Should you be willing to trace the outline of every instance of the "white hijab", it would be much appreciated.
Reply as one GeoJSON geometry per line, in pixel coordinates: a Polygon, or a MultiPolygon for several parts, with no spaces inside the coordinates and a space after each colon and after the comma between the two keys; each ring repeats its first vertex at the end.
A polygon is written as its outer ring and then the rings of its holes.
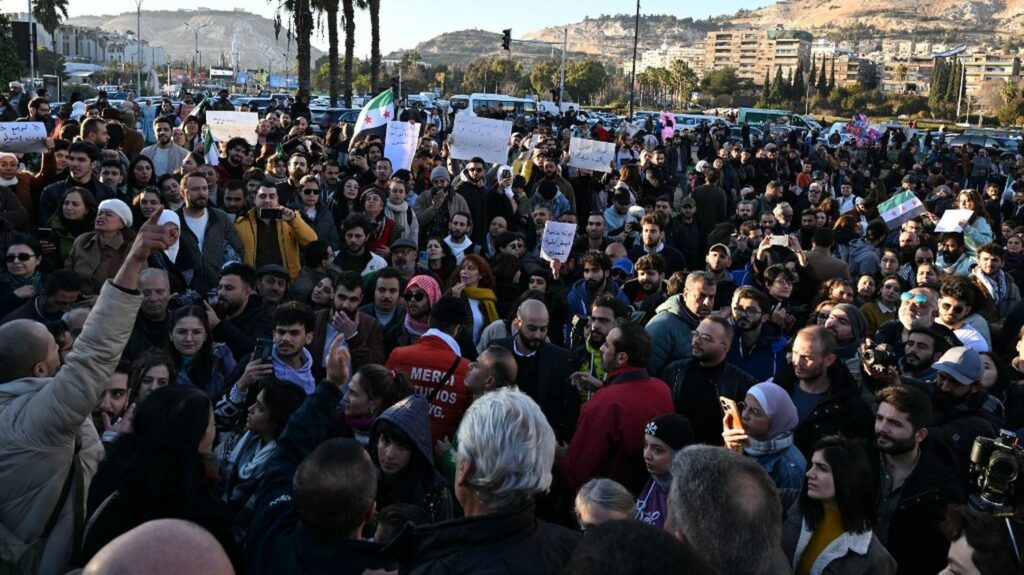
{"type": "Polygon", "coordinates": [[[181,225],[179,216],[173,211],[169,209],[164,209],[159,216],[157,223],[161,225],[169,223],[175,225],[179,230],[179,237],[172,246],[164,250],[164,252],[172,263],[176,262],[176,258],[180,247],[180,229],[181,225]]]}

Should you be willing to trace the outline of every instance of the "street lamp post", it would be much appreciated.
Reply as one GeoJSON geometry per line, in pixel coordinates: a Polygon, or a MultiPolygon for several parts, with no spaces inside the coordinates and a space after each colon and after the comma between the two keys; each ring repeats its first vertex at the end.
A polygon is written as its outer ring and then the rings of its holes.
{"type": "Polygon", "coordinates": [[[633,117],[633,102],[635,86],[636,68],[636,62],[638,39],[638,35],[640,11],[640,0],[637,0],[637,4],[635,25],[633,49],[632,66],[630,88],[630,97],[628,107],[627,121],[632,121],[633,117]]]}
{"type": "Polygon", "coordinates": [[[184,26],[193,31],[195,40],[195,47],[193,71],[193,82],[198,72],[198,68],[200,55],[198,48],[198,35],[199,31],[210,25],[209,23],[205,23],[199,26],[194,26],[186,22],[184,26]]]}
{"type": "Polygon", "coordinates": [[[136,33],[137,55],[137,86],[136,93],[138,97],[142,97],[141,80],[142,57],[141,44],[141,5],[143,0],[136,0],[137,8],[137,26],[136,33]]]}

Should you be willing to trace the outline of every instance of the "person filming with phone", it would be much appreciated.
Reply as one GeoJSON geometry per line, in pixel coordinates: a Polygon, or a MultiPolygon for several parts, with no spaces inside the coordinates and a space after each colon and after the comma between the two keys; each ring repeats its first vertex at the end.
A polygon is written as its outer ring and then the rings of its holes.
{"type": "Polygon", "coordinates": [[[256,195],[254,206],[235,223],[244,247],[245,263],[256,268],[269,264],[281,265],[288,271],[292,280],[297,277],[301,268],[300,255],[300,247],[318,239],[315,231],[294,211],[279,204],[277,187],[269,181],[263,181],[256,195]]]}

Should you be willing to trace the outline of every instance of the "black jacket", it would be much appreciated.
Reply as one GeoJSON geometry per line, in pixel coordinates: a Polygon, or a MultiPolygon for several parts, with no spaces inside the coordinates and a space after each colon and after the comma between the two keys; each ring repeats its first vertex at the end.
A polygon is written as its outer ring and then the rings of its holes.
{"type": "Polygon", "coordinates": [[[469,233],[471,239],[474,244],[483,244],[485,235],[488,231],[490,220],[488,213],[487,189],[482,182],[478,185],[468,180],[463,180],[451,190],[463,197],[468,204],[471,217],[471,229],[469,233]]]}
{"type": "Polygon", "coordinates": [[[928,428],[930,437],[946,445],[952,452],[957,461],[961,478],[966,481],[969,477],[970,455],[975,439],[980,436],[987,437],[996,437],[1002,425],[1001,419],[983,409],[989,396],[987,392],[980,391],[955,406],[945,409],[935,406],[932,422],[928,428]]]}
{"type": "MultiPolygon", "coordinates": [[[[815,444],[825,436],[841,434],[848,438],[863,440],[874,436],[874,415],[861,397],[860,390],[844,364],[837,359],[828,369],[828,378],[831,383],[826,399],[817,405],[795,429],[795,444],[809,461],[815,444]]],[[[780,367],[774,381],[792,395],[794,388],[799,384],[792,366],[787,364],[780,367]]]]}
{"type": "Polygon", "coordinates": [[[718,400],[721,395],[738,402],[743,401],[748,390],[758,382],[754,377],[731,364],[724,362],[718,368],[712,387],[690,376],[691,368],[698,367],[696,362],[692,357],[670,363],[665,369],[665,380],[671,387],[673,400],[677,413],[690,419],[696,440],[701,443],[716,445],[725,445],[722,436],[723,427],[722,423],[723,413],[718,400]]]}
{"type": "MultiPolygon", "coordinates": [[[[956,462],[952,452],[945,446],[929,437],[921,445],[921,455],[915,468],[905,480],[898,505],[889,523],[887,540],[881,542],[897,562],[900,575],[931,575],[942,570],[946,563],[948,544],[939,527],[944,519],[947,504],[965,502],[965,495],[957,479],[956,462]]],[[[873,445],[867,451],[873,467],[876,493],[881,497],[881,455],[873,445]]]]}
{"type": "Polygon", "coordinates": [[[322,384],[293,415],[277,442],[277,447],[269,462],[260,487],[257,492],[253,518],[248,532],[246,550],[247,573],[251,575],[288,573],[360,575],[365,569],[380,569],[387,566],[379,552],[380,547],[376,543],[346,539],[319,537],[311,533],[301,524],[293,497],[293,478],[301,461],[326,438],[336,408],[342,397],[340,390],[328,384],[322,384]]]}
{"type": "MultiPolygon", "coordinates": [[[[568,381],[573,369],[569,361],[569,351],[545,341],[538,353],[538,376],[536,381],[527,386],[517,383],[521,389],[535,388],[536,392],[531,394],[543,411],[554,431],[558,441],[570,441],[574,432],[580,409],[579,392],[568,381]]],[[[514,336],[494,341],[491,345],[498,345],[514,352],[513,346],[514,336]]]]}
{"type": "Polygon", "coordinates": [[[113,188],[101,182],[94,173],[89,183],[83,186],[73,181],[70,176],[46,186],[41,193],[38,200],[37,219],[40,226],[46,226],[51,217],[61,208],[59,204],[61,196],[68,187],[84,187],[92,193],[97,204],[107,199],[121,199],[113,188]]]}
{"type": "Polygon", "coordinates": [[[562,573],[579,541],[577,535],[566,528],[541,521],[535,518],[533,504],[515,510],[446,521],[432,525],[416,526],[408,525],[384,551],[399,558],[400,572],[415,575],[467,574],[478,575],[553,575],[562,573]]]}
{"type": "Polygon", "coordinates": [[[214,341],[226,343],[237,361],[254,350],[257,338],[271,339],[273,330],[273,316],[267,312],[261,299],[257,294],[251,295],[244,311],[237,317],[233,319],[222,319],[213,331],[214,341]]]}

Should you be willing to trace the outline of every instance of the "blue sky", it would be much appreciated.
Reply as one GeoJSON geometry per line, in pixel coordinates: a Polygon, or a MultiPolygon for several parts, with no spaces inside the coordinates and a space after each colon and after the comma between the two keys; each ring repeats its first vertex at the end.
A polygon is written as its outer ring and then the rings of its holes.
{"type": "MultiPolygon", "coordinates": [[[[522,0],[496,3],[506,12],[499,16],[489,3],[478,0],[381,0],[382,52],[386,53],[396,49],[410,48],[441,33],[469,28],[478,28],[499,32],[505,28],[512,28],[514,37],[544,27],[566,24],[582,20],[584,16],[607,14],[635,13],[637,3],[627,0],[522,0]],[[399,22],[398,26],[389,26],[389,22],[399,22]]],[[[705,18],[711,15],[730,14],[741,8],[755,8],[769,4],[771,0],[719,0],[715,2],[693,2],[686,0],[641,0],[641,14],[669,14],[679,17],[705,18]]],[[[273,14],[276,1],[254,0],[174,0],[170,1],[143,0],[143,9],[188,9],[202,6],[221,9],[242,8],[269,16],[273,14]]],[[[369,51],[369,23],[367,14],[356,12],[357,33],[356,54],[364,57],[369,51]]],[[[112,14],[135,11],[135,0],[104,0],[101,13],[112,14]]],[[[69,0],[69,16],[92,15],[98,12],[96,3],[84,0],[69,0]]],[[[3,11],[23,11],[28,0],[0,0],[3,11]]],[[[326,47],[326,38],[314,37],[314,44],[326,47]]]]}

